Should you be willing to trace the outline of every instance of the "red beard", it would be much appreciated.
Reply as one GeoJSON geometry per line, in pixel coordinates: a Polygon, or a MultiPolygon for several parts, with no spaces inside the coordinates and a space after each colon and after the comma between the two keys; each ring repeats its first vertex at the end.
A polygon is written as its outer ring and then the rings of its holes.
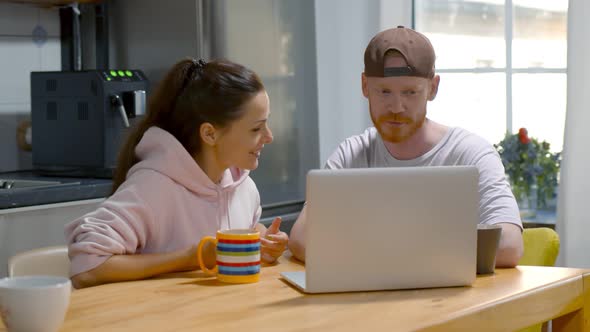
{"type": "Polygon", "coordinates": [[[416,133],[422,126],[425,120],[425,116],[423,116],[416,121],[410,118],[397,115],[382,116],[376,119],[371,114],[371,117],[376,128],[380,134],[383,140],[393,143],[399,143],[405,141],[416,133]],[[389,124],[389,122],[393,122],[402,123],[399,125],[389,124]]]}

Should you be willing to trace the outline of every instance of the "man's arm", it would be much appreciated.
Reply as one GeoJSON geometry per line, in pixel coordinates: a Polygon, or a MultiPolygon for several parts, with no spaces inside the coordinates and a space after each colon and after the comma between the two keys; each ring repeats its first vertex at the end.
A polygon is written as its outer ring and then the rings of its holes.
{"type": "Polygon", "coordinates": [[[497,251],[496,262],[496,267],[513,267],[517,265],[524,252],[523,243],[522,232],[520,227],[511,223],[499,223],[498,225],[502,227],[502,232],[499,247],[497,251]]]}
{"type": "MultiPolygon", "coordinates": [[[[324,167],[326,169],[366,168],[369,167],[368,162],[368,147],[370,143],[369,130],[364,133],[347,139],[341,143],[328,159],[324,167]]],[[[306,209],[305,204],[302,210],[291,230],[289,236],[288,248],[294,257],[304,262],[305,260],[305,242],[306,209]]]]}
{"type": "Polygon", "coordinates": [[[499,155],[489,143],[485,142],[479,142],[472,147],[470,153],[474,153],[473,157],[479,173],[480,211],[480,223],[494,224],[502,227],[502,233],[496,259],[496,267],[513,267],[517,265],[523,253],[522,224],[519,213],[519,209],[506,176],[503,164],[499,155]],[[476,157],[483,152],[483,156],[478,158],[476,157]],[[480,145],[479,150],[474,147],[480,145]]]}
{"type": "Polygon", "coordinates": [[[304,206],[302,210],[292,228],[290,232],[288,245],[289,249],[294,257],[304,262],[305,260],[305,235],[306,213],[306,207],[304,206]]]}

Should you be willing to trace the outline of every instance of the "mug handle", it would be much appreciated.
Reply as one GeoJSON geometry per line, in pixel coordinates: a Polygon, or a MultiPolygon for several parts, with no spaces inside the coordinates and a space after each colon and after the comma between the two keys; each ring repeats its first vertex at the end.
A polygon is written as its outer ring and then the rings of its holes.
{"type": "Polygon", "coordinates": [[[210,274],[217,274],[218,272],[218,268],[217,263],[213,269],[208,269],[205,265],[203,261],[203,248],[206,242],[213,242],[216,247],[217,243],[217,239],[213,237],[209,236],[205,236],[207,237],[202,238],[198,246],[197,251],[197,255],[199,262],[200,267],[203,272],[210,274]]]}

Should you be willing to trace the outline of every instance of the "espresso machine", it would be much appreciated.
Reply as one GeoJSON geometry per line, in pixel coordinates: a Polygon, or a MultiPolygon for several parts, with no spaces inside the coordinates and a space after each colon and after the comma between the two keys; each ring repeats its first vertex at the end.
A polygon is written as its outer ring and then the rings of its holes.
{"type": "Polygon", "coordinates": [[[140,70],[89,70],[81,71],[31,72],[31,109],[33,157],[33,165],[36,171],[44,175],[111,178],[116,165],[118,152],[130,129],[146,113],[146,94],[148,90],[148,80],[140,70]]]}

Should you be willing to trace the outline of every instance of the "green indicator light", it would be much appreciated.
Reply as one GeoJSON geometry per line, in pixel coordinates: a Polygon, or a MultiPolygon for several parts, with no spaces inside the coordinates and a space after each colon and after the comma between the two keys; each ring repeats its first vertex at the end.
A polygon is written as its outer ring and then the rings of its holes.
{"type": "Polygon", "coordinates": [[[125,74],[129,77],[131,77],[133,74],[131,71],[127,70],[126,69],[125,74]]]}
{"type": "Polygon", "coordinates": [[[107,78],[107,81],[111,81],[112,79],[111,78],[107,76],[106,80],[107,78]]]}
{"type": "Polygon", "coordinates": [[[125,74],[122,70],[118,70],[117,72],[119,76],[124,76],[125,74]]]}
{"type": "Polygon", "coordinates": [[[111,76],[116,77],[117,77],[117,72],[113,70],[110,71],[111,76]]]}

